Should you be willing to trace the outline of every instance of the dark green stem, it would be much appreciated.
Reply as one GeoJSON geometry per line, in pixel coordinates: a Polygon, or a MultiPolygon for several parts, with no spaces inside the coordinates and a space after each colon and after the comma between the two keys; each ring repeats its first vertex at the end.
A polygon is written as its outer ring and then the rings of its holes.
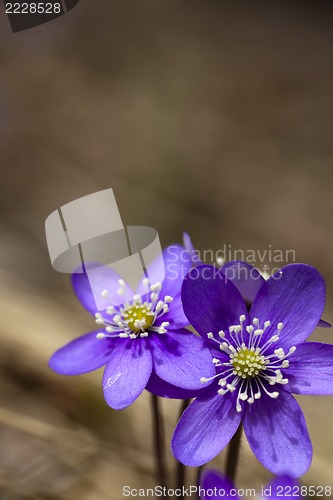
{"type": "Polygon", "coordinates": [[[159,400],[158,396],[152,394],[151,397],[152,417],[154,451],[155,453],[157,470],[156,471],[158,483],[162,487],[166,486],[166,469],[165,464],[164,441],[164,428],[163,421],[160,414],[160,409],[159,400]]]}
{"type": "MultiPolygon", "coordinates": [[[[176,487],[181,490],[182,490],[182,488],[185,484],[185,467],[182,463],[178,462],[177,464],[176,477],[176,487]]],[[[182,402],[180,410],[179,417],[180,418],[182,414],[186,409],[190,403],[191,399],[186,399],[182,401],[182,402]]],[[[179,497],[183,499],[183,496],[179,497]]]]}
{"type": "Polygon", "coordinates": [[[237,468],[240,449],[241,438],[242,434],[242,424],[240,424],[228,447],[227,457],[226,464],[226,476],[234,483],[235,479],[237,468]]]}
{"type": "Polygon", "coordinates": [[[203,466],[199,466],[201,467],[198,467],[196,480],[196,484],[198,488],[197,492],[197,496],[198,500],[200,500],[199,492],[200,480],[201,475],[203,468],[203,466]]]}

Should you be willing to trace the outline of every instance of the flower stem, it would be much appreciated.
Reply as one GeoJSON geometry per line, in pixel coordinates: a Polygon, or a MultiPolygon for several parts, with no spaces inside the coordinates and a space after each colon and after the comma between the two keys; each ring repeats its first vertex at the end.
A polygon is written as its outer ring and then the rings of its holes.
{"type": "Polygon", "coordinates": [[[154,449],[156,460],[156,464],[157,468],[156,470],[158,485],[163,487],[166,486],[166,471],[165,464],[164,441],[164,428],[163,421],[160,414],[160,409],[159,400],[158,396],[152,394],[151,397],[152,419],[153,431],[153,437],[154,449]]]}
{"type": "Polygon", "coordinates": [[[196,486],[198,487],[197,494],[197,499],[200,500],[199,491],[200,491],[199,489],[201,476],[203,468],[203,464],[202,466],[198,467],[196,479],[196,486]]]}
{"type": "Polygon", "coordinates": [[[230,442],[228,449],[226,464],[226,475],[233,483],[235,480],[236,472],[237,468],[240,449],[241,438],[242,434],[242,424],[240,424],[236,432],[230,442]]]}
{"type": "MultiPolygon", "coordinates": [[[[182,491],[182,489],[185,484],[185,467],[181,462],[177,462],[176,479],[177,477],[177,485],[176,487],[182,491]]],[[[186,409],[190,403],[191,399],[184,399],[182,402],[180,410],[179,417],[180,418],[182,414],[186,409]]],[[[183,498],[183,496],[180,497],[183,498]]]]}

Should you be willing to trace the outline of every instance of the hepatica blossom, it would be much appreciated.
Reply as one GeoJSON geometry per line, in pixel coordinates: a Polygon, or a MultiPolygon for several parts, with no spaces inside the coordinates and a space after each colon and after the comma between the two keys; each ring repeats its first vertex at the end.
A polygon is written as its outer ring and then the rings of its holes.
{"type": "MultiPolygon", "coordinates": [[[[236,500],[240,500],[246,494],[246,490],[242,489],[238,489],[226,478],[218,471],[213,469],[206,469],[200,476],[199,492],[201,500],[216,500],[224,498],[232,498],[236,500]]],[[[292,498],[297,500],[306,495],[308,489],[306,486],[303,490],[296,480],[288,476],[275,477],[268,485],[262,487],[257,491],[257,495],[254,498],[252,489],[248,489],[249,493],[252,498],[267,500],[276,500],[280,498],[292,498]]]]}
{"type": "MultiPolygon", "coordinates": [[[[49,365],[55,372],[65,375],[77,375],[89,372],[106,365],[103,378],[103,390],[105,399],[108,405],[115,409],[123,409],[132,403],[143,391],[152,377],[156,385],[159,381],[167,386],[191,391],[201,389],[200,376],[205,366],[210,366],[211,353],[201,339],[184,328],[188,323],[183,311],[180,294],[183,277],[191,267],[190,258],[184,258],[184,248],[179,245],[172,245],[163,252],[165,271],[165,278],[162,283],[149,284],[144,275],[136,293],[110,268],[101,267],[99,279],[101,296],[105,299],[106,309],[97,313],[94,298],[86,274],[72,274],[72,282],[75,293],[82,304],[95,318],[98,329],[76,339],[60,349],[50,358],[49,365]],[[142,294],[142,285],[149,286],[149,293],[142,294]],[[119,306],[119,293],[123,298],[123,304],[119,306]]],[[[214,373],[214,367],[207,372],[214,373]]]]}
{"type": "Polygon", "coordinates": [[[302,410],[291,393],[320,395],[333,394],[333,346],[319,343],[304,342],[316,327],[323,311],[325,300],[325,283],[320,274],[312,267],[301,264],[289,264],[262,284],[249,311],[240,292],[221,270],[205,265],[192,269],[184,280],[182,294],[184,311],[190,322],[203,338],[207,339],[213,356],[211,362],[215,367],[216,372],[213,376],[203,371],[201,377],[202,383],[211,383],[184,412],[175,430],[172,442],[173,453],[178,460],[186,465],[195,466],[202,465],[216,456],[228,443],[242,421],[247,439],[255,455],[264,466],[275,474],[299,477],[309,468],[312,458],[312,447],[302,410]]]}

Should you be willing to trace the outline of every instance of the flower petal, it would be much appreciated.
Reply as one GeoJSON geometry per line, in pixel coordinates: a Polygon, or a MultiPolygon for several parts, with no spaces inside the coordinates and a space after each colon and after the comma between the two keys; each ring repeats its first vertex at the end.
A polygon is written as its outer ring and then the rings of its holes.
{"type": "Polygon", "coordinates": [[[175,430],[172,440],[172,451],[177,460],[188,466],[199,466],[208,462],[220,453],[230,441],[239,426],[242,414],[236,412],[235,408],[237,395],[236,391],[223,396],[217,395],[209,399],[197,398],[184,412],[175,430]]]}
{"type": "Polygon", "coordinates": [[[190,237],[188,233],[187,232],[183,232],[183,243],[184,247],[188,252],[192,252],[194,250],[194,246],[193,245],[190,237]]]}
{"type": "Polygon", "coordinates": [[[89,281],[86,273],[73,273],[71,277],[72,285],[75,293],[80,302],[84,308],[94,315],[97,310],[96,302],[95,301],[89,281]]]}
{"type": "Polygon", "coordinates": [[[184,232],[183,235],[183,243],[184,247],[189,253],[191,260],[192,266],[194,267],[204,263],[200,260],[199,253],[197,250],[195,250],[190,237],[188,233],[184,232]]]}
{"type": "Polygon", "coordinates": [[[264,490],[264,494],[266,490],[267,496],[263,496],[264,500],[281,500],[281,498],[285,498],[289,497],[296,500],[301,498],[299,482],[295,479],[288,476],[278,476],[269,483],[264,490]]]}
{"type": "Polygon", "coordinates": [[[260,288],[265,282],[265,280],[257,269],[245,262],[235,260],[227,263],[220,269],[225,275],[237,288],[240,292],[243,298],[248,305],[252,304],[260,288]]]}
{"type": "Polygon", "coordinates": [[[289,357],[290,366],[285,371],[285,376],[289,379],[288,390],[298,394],[325,395],[333,395],[333,345],[329,344],[305,342],[297,346],[295,353],[289,357]]]}
{"type": "Polygon", "coordinates": [[[165,277],[162,286],[162,291],[164,295],[169,295],[175,298],[180,293],[183,280],[192,266],[191,259],[188,251],[182,246],[178,244],[174,244],[167,247],[163,252],[163,256],[165,268],[165,277]]]}
{"type": "Polygon", "coordinates": [[[153,361],[153,371],[162,379],[170,384],[175,385],[183,389],[192,390],[202,389],[205,385],[199,379],[204,376],[209,377],[215,375],[215,368],[212,362],[212,355],[209,349],[202,339],[189,331],[183,329],[176,331],[169,331],[165,334],[155,334],[148,338],[152,353],[153,361]]]}
{"type": "Polygon", "coordinates": [[[303,412],[294,397],[290,394],[282,390],[276,400],[264,395],[252,405],[247,405],[244,414],[244,430],[250,446],[257,459],[269,470],[275,474],[280,475],[287,474],[292,477],[299,477],[305,473],[311,465],[312,455],[312,445],[309,437],[303,412]]]}
{"type": "Polygon", "coordinates": [[[104,366],[110,358],[115,342],[113,339],[97,339],[96,334],[104,330],[100,330],[94,332],[88,333],[75,339],[55,352],[49,360],[49,367],[58,374],[67,375],[78,375],[90,372],[104,366]]]}
{"type": "Polygon", "coordinates": [[[215,267],[207,265],[203,265],[192,269],[185,278],[182,289],[182,300],[185,313],[190,322],[198,332],[206,341],[208,331],[217,334],[220,329],[227,331],[230,325],[239,324],[239,317],[244,314],[247,319],[248,315],[246,305],[240,293],[231,281],[227,280],[223,273],[215,267]]]}
{"type": "Polygon", "coordinates": [[[120,410],[128,406],[136,400],[145,388],[151,374],[152,368],[152,358],[150,350],[145,339],[119,339],[113,351],[110,360],[105,369],[103,377],[103,389],[104,397],[108,405],[116,410],[120,410]]]}
{"type": "Polygon", "coordinates": [[[318,323],[317,327],[322,328],[328,328],[332,327],[332,325],[324,320],[322,319],[320,319],[318,323]]]}
{"type": "MultiPolygon", "coordinates": [[[[108,290],[108,296],[106,300],[105,309],[111,305],[119,305],[119,296],[118,291],[120,287],[118,281],[121,277],[117,272],[106,266],[95,264],[87,264],[86,268],[94,269],[94,287],[95,293],[100,287],[100,294],[104,290],[108,290]]],[[[72,281],[72,285],[75,293],[81,303],[93,316],[97,310],[96,304],[89,281],[87,273],[73,273],[71,277],[72,281]]],[[[132,300],[134,293],[132,289],[125,283],[121,297],[124,303],[127,301],[132,300]]]]}
{"type": "MultiPolygon", "coordinates": [[[[161,256],[157,257],[148,267],[147,272],[148,276],[161,276],[161,270],[162,260],[163,258],[164,266],[164,278],[162,284],[162,289],[160,293],[160,298],[164,298],[167,294],[174,298],[180,295],[181,287],[183,279],[191,268],[191,259],[188,251],[182,246],[178,244],[174,244],[165,248],[162,253],[162,258],[161,260],[161,256]]],[[[145,295],[147,292],[146,285],[140,282],[136,293],[142,295],[144,300],[149,300],[149,294],[145,295]]]]}
{"type": "Polygon", "coordinates": [[[231,497],[237,500],[239,500],[239,496],[235,492],[237,491],[232,483],[218,471],[211,469],[205,469],[200,476],[200,487],[207,493],[201,497],[205,500],[211,499],[215,500],[219,500],[225,497],[231,497]],[[207,490],[213,490],[212,493],[214,494],[208,494],[207,490]]]}
{"type": "Polygon", "coordinates": [[[180,388],[174,385],[168,383],[156,375],[153,371],[146,387],[146,390],[160,397],[175,399],[192,399],[204,393],[205,387],[197,390],[188,390],[180,388]]]}
{"type": "Polygon", "coordinates": [[[317,270],[310,266],[303,264],[291,264],[286,266],[266,281],[259,290],[252,307],[250,313],[252,319],[256,317],[262,322],[270,320],[271,325],[262,336],[262,344],[276,333],[276,327],[279,322],[283,323],[284,327],[280,334],[279,347],[288,348],[305,340],[313,331],[317,325],[323,311],[325,302],[325,284],[324,280],[317,270]]]}
{"type": "MultiPolygon", "coordinates": [[[[183,279],[191,268],[191,259],[188,251],[182,246],[178,244],[172,244],[165,248],[162,253],[162,259],[163,257],[165,275],[162,284],[161,296],[169,295],[173,297],[177,296],[180,292],[183,279]]],[[[149,265],[147,271],[149,276],[157,276],[161,275],[161,257],[159,256],[149,265]]],[[[141,295],[145,294],[145,289],[140,282],[137,293],[141,295]]]]}
{"type": "Polygon", "coordinates": [[[189,322],[185,315],[182,303],[180,294],[172,299],[174,299],[169,305],[169,311],[163,315],[155,321],[154,325],[160,325],[161,323],[166,321],[169,322],[169,329],[179,329],[188,326],[189,322]]]}

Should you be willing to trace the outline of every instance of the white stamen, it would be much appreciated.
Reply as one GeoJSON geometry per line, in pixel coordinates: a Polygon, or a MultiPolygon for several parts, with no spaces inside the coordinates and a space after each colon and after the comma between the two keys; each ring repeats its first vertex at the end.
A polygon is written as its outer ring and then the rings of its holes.
{"type": "MultiPolygon", "coordinates": [[[[139,337],[147,337],[150,333],[163,334],[167,333],[168,321],[161,322],[162,316],[169,311],[169,305],[173,300],[172,296],[166,295],[163,300],[159,300],[159,296],[162,289],[162,284],[159,282],[149,286],[151,301],[147,300],[143,303],[141,295],[135,294],[132,299],[119,306],[110,305],[106,307],[106,312],[109,317],[104,317],[98,311],[95,315],[95,320],[97,324],[105,326],[105,329],[110,335],[100,332],[97,338],[126,338],[135,339],[139,337]],[[159,318],[159,326],[154,325],[156,318],[159,318]]],[[[124,295],[126,288],[126,282],[122,279],[118,279],[119,288],[117,294],[124,295]]],[[[106,299],[109,297],[109,293],[106,289],[101,292],[101,296],[106,299]]],[[[145,278],[141,282],[148,287],[149,283],[149,279],[145,278]]]]}
{"type": "Polygon", "coordinates": [[[154,284],[150,287],[150,291],[154,292],[162,290],[161,289],[161,284],[162,283],[158,282],[154,284]]]}
{"type": "Polygon", "coordinates": [[[162,310],[163,310],[164,305],[165,305],[163,301],[159,300],[161,301],[158,301],[157,306],[156,304],[155,310],[157,313],[161,311],[162,310]]]}
{"type": "Polygon", "coordinates": [[[280,395],[279,391],[268,391],[269,386],[275,386],[289,384],[289,379],[283,376],[282,370],[287,369],[289,365],[288,357],[295,352],[297,346],[292,346],[286,354],[282,347],[278,347],[272,353],[272,344],[279,341],[283,323],[277,323],[275,335],[270,320],[260,322],[259,318],[254,318],[251,325],[244,325],[249,335],[245,340],[243,336],[243,324],[246,319],[245,315],[240,315],[240,325],[229,325],[227,336],[221,329],[218,335],[221,340],[215,338],[212,332],[207,333],[208,339],[218,344],[219,349],[229,356],[229,361],[222,361],[215,357],[211,360],[216,368],[217,374],[211,378],[202,377],[200,381],[205,382],[218,378],[217,382],[220,387],[217,392],[222,396],[229,392],[237,391],[236,412],[242,412],[241,400],[252,404],[261,397],[262,391],[272,399],[276,399],[280,395]],[[268,328],[272,328],[273,335],[266,340],[264,334],[268,328]],[[260,323],[263,327],[259,327],[260,323]]]}

